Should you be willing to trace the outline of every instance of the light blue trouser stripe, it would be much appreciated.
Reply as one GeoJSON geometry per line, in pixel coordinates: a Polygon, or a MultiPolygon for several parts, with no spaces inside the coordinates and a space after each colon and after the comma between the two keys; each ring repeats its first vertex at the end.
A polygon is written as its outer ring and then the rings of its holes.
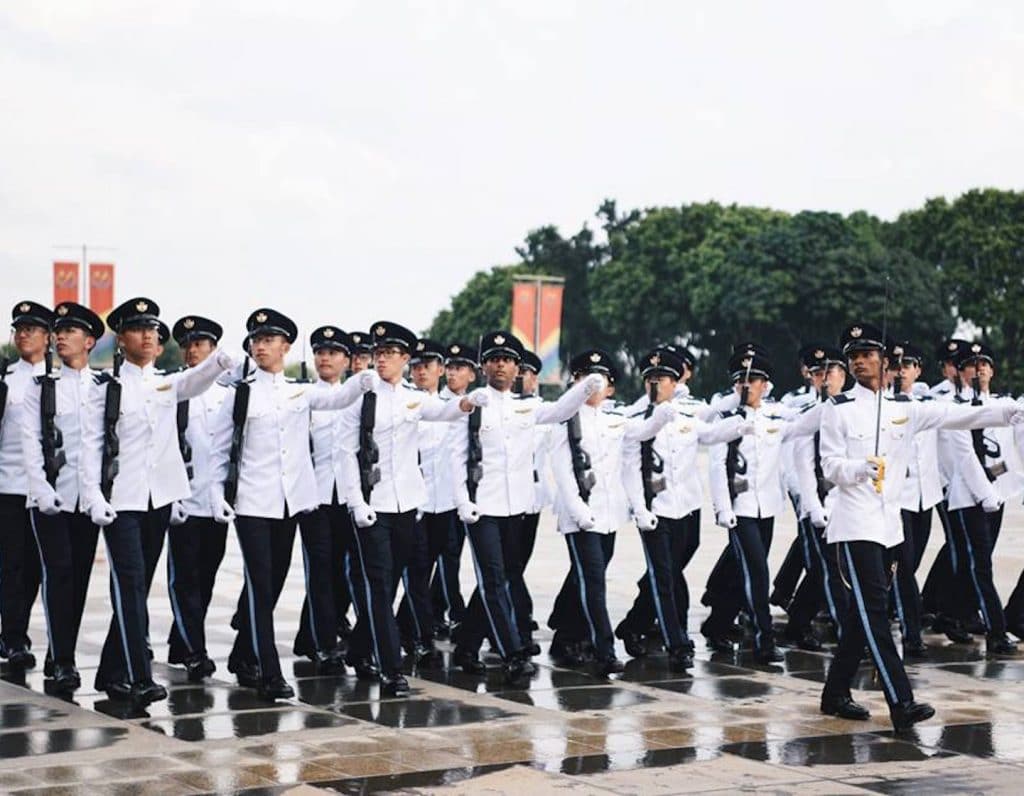
{"type": "Polygon", "coordinates": [[[892,587],[892,591],[895,599],[897,615],[898,616],[901,629],[901,633],[905,642],[907,641],[908,631],[908,627],[906,621],[904,606],[898,576],[893,579],[892,587]]]}
{"type": "Polygon", "coordinates": [[[467,527],[466,532],[466,537],[469,542],[471,554],[473,561],[478,583],[478,587],[487,618],[491,628],[493,638],[498,647],[499,653],[504,660],[506,657],[506,652],[494,622],[487,599],[487,594],[481,568],[480,568],[471,534],[467,527]]]}
{"type": "Polygon", "coordinates": [[[743,574],[744,582],[744,591],[755,632],[755,649],[761,649],[761,638],[762,634],[752,593],[752,584],[746,559],[736,529],[730,529],[729,534],[732,545],[743,574]]]}
{"type": "Polygon", "coordinates": [[[168,589],[175,623],[184,642],[190,654],[194,654],[195,651],[188,635],[180,608],[176,591],[176,567],[174,562],[173,549],[173,544],[168,540],[167,551],[168,583],[168,589]]]}
{"type": "Polygon", "coordinates": [[[447,577],[444,562],[444,555],[440,554],[437,558],[437,563],[441,586],[442,595],[444,599],[449,618],[452,606],[448,590],[447,577]]]}
{"type": "Polygon", "coordinates": [[[841,641],[842,633],[842,623],[838,614],[838,610],[834,600],[828,564],[825,552],[823,548],[821,539],[818,534],[816,529],[812,529],[813,533],[812,540],[821,570],[825,595],[829,612],[836,626],[837,636],[841,641]]]}
{"type": "MultiPolygon", "coordinates": [[[[658,589],[657,579],[647,546],[642,536],[641,540],[647,566],[647,572],[653,599],[658,617],[660,628],[666,648],[671,649],[671,642],[668,631],[668,627],[664,616],[659,594],[658,589]]],[[[654,533],[657,531],[647,531],[646,533],[654,533]]],[[[641,531],[642,534],[646,532],[641,531]]]]}
{"type": "Polygon", "coordinates": [[[117,617],[128,676],[131,683],[136,681],[135,675],[132,665],[128,644],[125,619],[124,618],[123,600],[112,554],[104,533],[104,542],[107,552],[108,564],[110,568],[110,576],[115,598],[114,603],[115,613],[117,617]]]}
{"type": "Polygon", "coordinates": [[[415,632],[415,641],[421,641],[423,637],[421,626],[418,620],[417,614],[411,594],[409,585],[408,566],[403,570],[402,579],[403,585],[405,592],[406,603],[408,608],[409,614],[412,618],[415,632]]]}
{"type": "Polygon", "coordinates": [[[313,600],[311,594],[311,580],[308,551],[305,542],[300,540],[300,544],[302,549],[305,584],[306,588],[306,599],[308,618],[312,640],[314,644],[314,648],[318,651],[322,649],[317,632],[313,600]]]}
{"type": "Polygon", "coordinates": [[[349,594],[352,598],[351,603],[357,622],[359,617],[358,601],[353,597],[356,593],[351,575],[351,556],[349,551],[345,551],[343,559],[343,564],[344,574],[349,591],[349,594]]]}
{"type": "Polygon", "coordinates": [[[969,560],[970,573],[986,628],[989,632],[992,627],[983,593],[978,580],[976,562],[970,537],[964,519],[962,511],[956,511],[957,519],[963,532],[969,560]]]}
{"type": "Polygon", "coordinates": [[[584,572],[576,547],[575,540],[575,533],[569,533],[567,537],[571,551],[574,566],[576,570],[580,593],[580,598],[583,612],[589,626],[592,643],[596,651],[599,645],[596,629],[589,610],[584,572]]]}
{"type": "Polygon", "coordinates": [[[890,697],[890,704],[895,704],[899,701],[883,659],[878,648],[876,640],[873,635],[852,557],[848,543],[842,542],[843,548],[849,569],[852,588],[857,605],[859,614],[866,639],[885,687],[890,697]]]}
{"type": "Polygon", "coordinates": [[[245,588],[249,610],[249,614],[251,638],[254,654],[258,664],[262,671],[262,661],[259,648],[254,596],[252,581],[243,548],[243,568],[245,580],[245,588]]]}
{"type": "Polygon", "coordinates": [[[356,543],[364,585],[364,592],[367,605],[367,619],[370,629],[374,648],[374,652],[379,666],[383,666],[374,619],[373,612],[371,590],[364,557],[359,536],[359,529],[356,527],[353,518],[354,532],[354,536],[356,543]]]}
{"type": "Polygon", "coordinates": [[[952,526],[951,513],[948,509],[939,511],[940,518],[943,528],[951,563],[951,567],[954,574],[958,572],[959,565],[957,549],[952,533],[952,526]]]}
{"type": "Polygon", "coordinates": [[[56,659],[63,651],[56,650],[54,646],[51,625],[50,612],[48,600],[48,577],[46,564],[36,525],[35,516],[36,510],[30,510],[29,514],[31,526],[36,543],[40,561],[42,593],[42,599],[44,610],[49,647],[56,659]]]}

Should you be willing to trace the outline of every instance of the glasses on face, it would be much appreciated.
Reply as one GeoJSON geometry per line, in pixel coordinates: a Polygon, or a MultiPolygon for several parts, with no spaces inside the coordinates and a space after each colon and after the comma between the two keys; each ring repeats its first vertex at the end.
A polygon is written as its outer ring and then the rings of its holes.
{"type": "Polygon", "coordinates": [[[401,348],[394,346],[382,346],[374,349],[374,356],[378,358],[389,358],[399,356],[404,352],[401,348]]]}

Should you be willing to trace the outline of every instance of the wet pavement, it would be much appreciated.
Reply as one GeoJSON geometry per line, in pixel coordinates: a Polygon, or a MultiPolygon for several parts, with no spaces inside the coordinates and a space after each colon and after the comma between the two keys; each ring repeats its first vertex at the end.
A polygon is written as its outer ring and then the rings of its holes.
{"type": "MultiPolygon", "coordinates": [[[[181,670],[166,665],[166,633],[171,620],[162,565],[150,600],[156,679],[169,687],[169,699],[134,713],[90,687],[108,622],[107,565],[98,558],[80,645],[83,686],[72,703],[47,695],[39,669],[19,678],[3,670],[0,678],[0,792],[35,793],[388,793],[678,793],[749,790],[799,794],[872,793],[1021,792],[1024,775],[1024,657],[986,660],[983,644],[955,645],[936,635],[926,636],[930,657],[908,668],[917,696],[936,705],[938,716],[905,734],[893,733],[875,673],[865,665],[857,675],[855,697],[873,711],[869,722],[848,722],[819,714],[818,699],[830,655],[789,649],[780,665],[757,665],[748,652],[726,655],[705,650],[697,628],[707,612],[699,603],[700,589],[726,538],[705,521],[701,548],[688,569],[693,607],[689,622],[698,660],[686,673],[670,670],[663,653],[628,661],[625,672],[610,679],[554,666],[546,654],[551,633],[542,625],[567,567],[565,546],[545,516],[528,576],[541,626],[539,672],[527,682],[507,686],[496,663],[480,676],[440,668],[412,672],[409,699],[384,698],[376,684],[358,681],[354,675],[318,676],[312,665],[289,654],[303,595],[298,551],[278,612],[278,642],[286,676],[296,689],[295,699],[269,704],[234,684],[224,665],[233,637],[228,623],[241,585],[240,557],[232,537],[208,620],[210,649],[219,669],[203,686],[188,683],[181,670]]],[[[628,610],[644,562],[636,532],[620,532],[609,574],[609,607],[614,623],[628,610]]],[[[997,549],[997,587],[1007,597],[1024,565],[1024,508],[1009,509],[997,549]]],[[[774,572],[794,535],[792,521],[778,522],[771,559],[774,572]]],[[[46,638],[39,605],[31,628],[38,647],[46,638]]],[[[942,539],[937,531],[925,556],[925,573],[942,539]]],[[[469,597],[471,567],[463,566],[463,588],[469,597]]]]}

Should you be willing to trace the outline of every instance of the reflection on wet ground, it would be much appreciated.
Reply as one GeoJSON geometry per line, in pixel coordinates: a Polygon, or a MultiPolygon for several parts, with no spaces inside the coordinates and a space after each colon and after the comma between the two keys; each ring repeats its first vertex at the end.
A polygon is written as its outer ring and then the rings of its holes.
{"type": "Polygon", "coordinates": [[[412,699],[375,703],[354,704],[340,709],[343,714],[358,719],[397,728],[447,727],[504,718],[510,714],[496,707],[471,705],[460,701],[434,698],[420,700],[412,699]]]}

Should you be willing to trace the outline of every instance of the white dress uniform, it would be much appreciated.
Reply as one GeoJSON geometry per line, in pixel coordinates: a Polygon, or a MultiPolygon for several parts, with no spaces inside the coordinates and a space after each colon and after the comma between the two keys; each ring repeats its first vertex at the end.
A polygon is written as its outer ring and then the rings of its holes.
{"type": "Polygon", "coordinates": [[[185,437],[191,449],[191,493],[182,503],[183,510],[189,516],[212,518],[213,512],[210,503],[210,488],[213,471],[211,454],[212,452],[216,418],[229,391],[227,387],[216,382],[196,397],[189,400],[188,421],[185,437]]]}
{"type": "Polygon", "coordinates": [[[22,404],[26,393],[34,378],[43,374],[46,368],[42,361],[35,364],[20,359],[9,367],[5,381],[8,386],[7,403],[0,429],[0,494],[24,496],[28,494],[29,488],[22,451],[23,440],[22,431],[22,404]]]}
{"type": "MultiPolygon", "coordinates": [[[[317,488],[318,505],[331,505],[336,494],[340,502],[344,502],[345,494],[340,481],[341,467],[336,455],[338,448],[338,435],[337,412],[330,410],[315,410],[311,412],[310,434],[314,469],[317,488]]],[[[342,382],[329,382],[318,380],[312,384],[312,390],[328,393],[338,392],[342,387],[342,382]]]]}

